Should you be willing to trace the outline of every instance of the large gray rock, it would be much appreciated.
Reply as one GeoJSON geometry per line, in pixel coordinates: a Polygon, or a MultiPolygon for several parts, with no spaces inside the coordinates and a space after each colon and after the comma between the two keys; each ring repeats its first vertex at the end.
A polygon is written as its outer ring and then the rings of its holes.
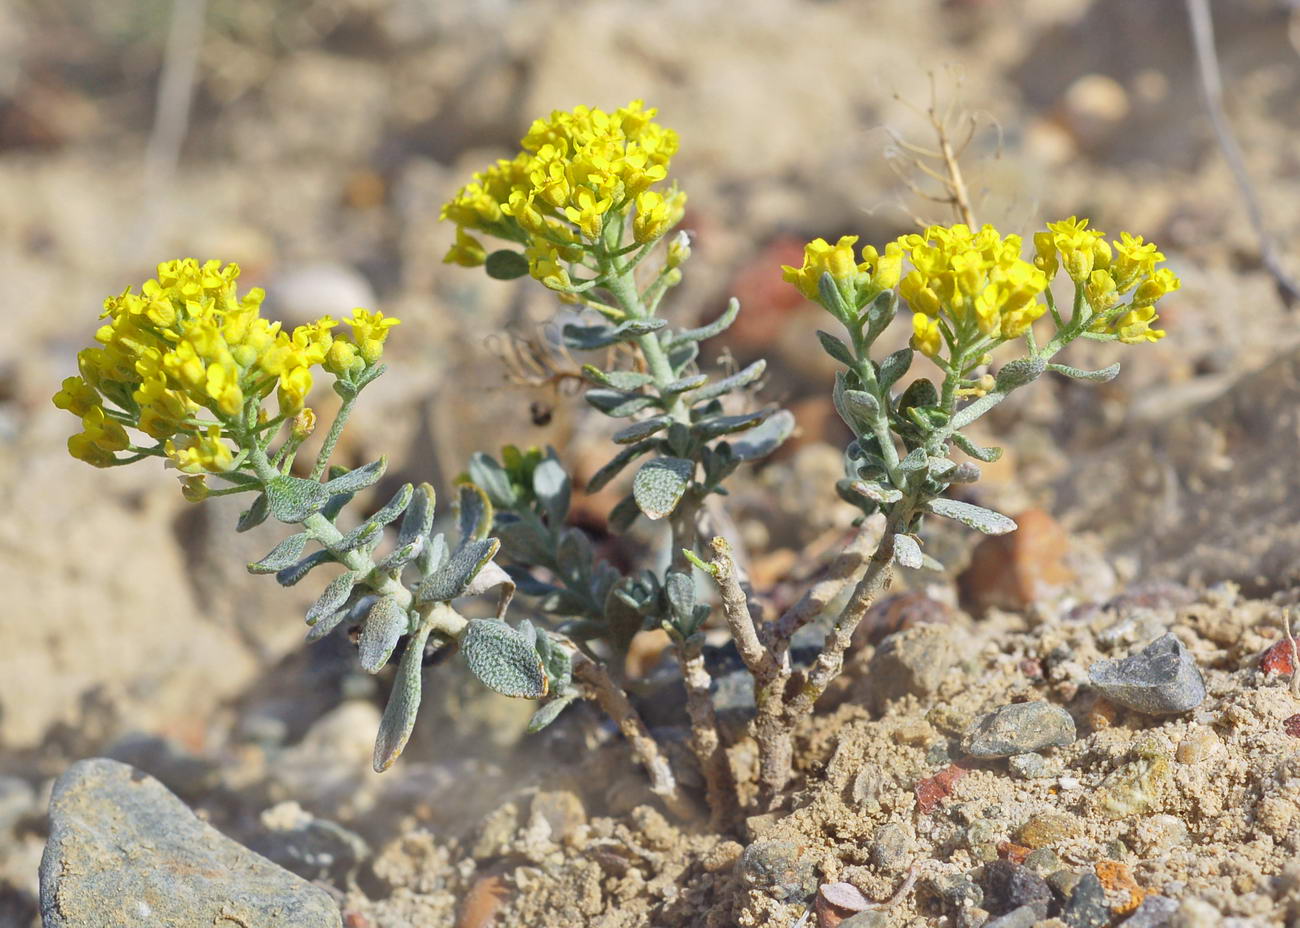
{"type": "Polygon", "coordinates": [[[200,820],[157,780],[127,765],[101,758],[82,761],[70,767],[56,783],[50,806],[50,835],[40,867],[40,905],[45,928],[142,928],[146,926],[202,926],[227,924],[284,928],[333,928],[341,925],[340,913],[328,894],[239,845],[200,820]]]}
{"type": "Polygon", "coordinates": [[[1195,662],[1182,643],[1171,633],[1167,633],[1137,653],[1117,661],[1103,660],[1093,663],[1089,670],[1090,681],[1107,700],[1129,709],[1153,716],[1178,714],[1199,706],[1206,696],[1204,680],[1195,662]]]}

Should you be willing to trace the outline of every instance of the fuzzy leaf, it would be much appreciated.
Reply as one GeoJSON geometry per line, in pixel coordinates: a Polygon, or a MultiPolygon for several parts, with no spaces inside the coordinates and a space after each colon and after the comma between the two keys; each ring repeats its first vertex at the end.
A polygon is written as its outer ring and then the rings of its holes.
{"type": "Polygon", "coordinates": [[[899,533],[894,535],[894,558],[901,566],[911,569],[919,569],[923,563],[923,553],[913,536],[899,533]]]}
{"type": "Polygon", "coordinates": [[[685,491],[693,475],[695,467],[694,462],[679,458],[664,457],[651,460],[641,467],[633,480],[633,494],[638,508],[651,520],[662,518],[673,512],[685,491]]]}
{"type": "Polygon", "coordinates": [[[448,546],[443,532],[429,536],[429,540],[417,558],[417,568],[422,578],[429,578],[445,564],[448,558],[448,546]]]}
{"type": "Polygon", "coordinates": [[[695,341],[674,341],[668,346],[667,352],[670,365],[675,375],[681,377],[685,369],[697,359],[699,352],[699,344],[695,341]]]}
{"type": "Polygon", "coordinates": [[[292,524],[300,523],[323,508],[332,494],[325,485],[316,481],[285,475],[274,477],[266,486],[266,493],[270,514],[279,521],[292,524]]]}
{"type": "Polygon", "coordinates": [[[413,498],[414,488],[409,483],[402,486],[386,505],[368,517],[359,525],[345,536],[341,544],[343,551],[362,546],[368,541],[377,540],[377,536],[382,533],[382,527],[393,521],[405,511],[413,498]]]}
{"type": "Polygon", "coordinates": [[[1018,526],[1011,518],[995,511],[961,501],[944,498],[937,498],[927,503],[925,507],[929,512],[958,521],[971,528],[988,535],[1001,535],[1015,530],[1018,526]]]}
{"type": "Polygon", "coordinates": [[[374,597],[370,594],[363,590],[354,588],[346,601],[338,609],[324,615],[314,622],[309,623],[310,628],[306,636],[308,642],[319,641],[327,636],[344,621],[358,614],[369,606],[374,597]]]}
{"type": "Polygon", "coordinates": [[[386,665],[399,638],[409,630],[409,619],[407,610],[403,609],[392,596],[383,596],[372,607],[365,618],[358,644],[360,666],[368,673],[376,673],[386,665]]]}
{"type": "Polygon", "coordinates": [[[864,336],[865,341],[869,343],[874,341],[878,336],[894,319],[898,306],[898,296],[896,291],[891,289],[883,292],[874,299],[868,306],[865,313],[866,329],[864,336]]]}
{"type": "Polygon", "coordinates": [[[1046,368],[1046,363],[1041,357],[1032,356],[1013,360],[1005,364],[998,370],[995,380],[997,389],[1004,392],[1026,385],[1039,377],[1046,368]]]}
{"type": "Polygon", "coordinates": [[[666,397],[672,396],[699,388],[708,383],[708,375],[700,373],[673,381],[661,388],[660,393],[666,397]]]}
{"type": "Polygon", "coordinates": [[[536,515],[530,512],[520,513],[516,520],[500,524],[496,530],[501,539],[504,550],[510,559],[526,564],[548,566],[552,560],[552,543],[551,535],[536,515]]]}
{"type": "Polygon", "coordinates": [[[768,408],[749,413],[730,416],[720,416],[697,423],[692,426],[692,432],[699,441],[708,441],[719,436],[748,430],[764,422],[777,411],[773,408],[768,408]]]}
{"type": "Polygon", "coordinates": [[[614,434],[612,440],[618,444],[629,444],[637,442],[661,431],[669,425],[672,421],[668,416],[656,416],[651,418],[635,422],[614,434]]]}
{"type": "Polygon", "coordinates": [[[335,551],[339,553],[344,553],[361,548],[372,551],[382,538],[383,530],[383,525],[376,522],[368,521],[362,523],[346,534],[334,547],[335,551]]]}
{"type": "Polygon", "coordinates": [[[309,538],[308,534],[304,532],[291,535],[279,543],[262,559],[247,566],[248,571],[253,574],[262,574],[273,573],[288,567],[298,560],[302,553],[309,538]]]}
{"type": "Polygon", "coordinates": [[[461,652],[475,677],[488,688],[503,695],[519,698],[538,699],[546,695],[549,687],[542,660],[535,647],[524,635],[499,620],[471,619],[460,641],[461,652]]]}
{"type": "Polygon", "coordinates": [[[421,682],[424,650],[431,628],[425,623],[408,640],[389,699],[380,723],[372,760],[373,769],[378,773],[388,769],[403,751],[410,737],[421,700],[421,682]]]}
{"type": "Polygon", "coordinates": [[[387,457],[382,457],[376,461],[371,462],[348,472],[327,482],[324,487],[330,495],[345,493],[355,493],[378,482],[386,470],[387,464],[387,457]]]}
{"type": "Polygon", "coordinates": [[[631,371],[602,371],[593,365],[583,365],[582,371],[587,380],[598,385],[621,391],[633,391],[654,382],[653,376],[647,373],[631,371]]]}
{"type": "Polygon", "coordinates": [[[481,452],[476,452],[471,456],[467,470],[471,481],[484,489],[495,506],[507,509],[511,508],[518,502],[515,490],[505,469],[492,457],[481,452]]]}
{"type": "Polygon", "coordinates": [[[529,274],[529,263],[522,253],[508,249],[502,249],[493,252],[486,257],[484,268],[490,278],[501,280],[513,280],[529,274]]]}
{"type": "Polygon", "coordinates": [[[619,342],[629,341],[662,328],[666,325],[666,321],[659,318],[627,321],[613,327],[605,325],[585,326],[570,324],[563,327],[562,339],[567,347],[577,350],[593,350],[609,346],[619,342]]]}
{"type": "Polygon", "coordinates": [[[347,571],[332,580],[318,599],[309,609],[306,616],[308,624],[314,624],[325,615],[334,612],[340,608],[349,597],[358,581],[362,577],[362,573],[358,571],[347,571]]]}
{"type": "Polygon", "coordinates": [[[793,432],[796,424],[793,414],[783,409],[776,412],[764,422],[756,427],[747,431],[738,438],[728,440],[731,452],[738,461],[753,461],[766,457],[783,444],[793,432]]]}
{"type": "Polygon", "coordinates": [[[462,543],[469,539],[485,539],[493,526],[493,509],[485,491],[474,484],[462,484],[458,487],[457,506],[458,526],[462,543]]]}
{"type": "Polygon", "coordinates": [[[950,437],[959,448],[967,454],[985,463],[990,463],[998,461],[1002,454],[1002,449],[997,447],[987,448],[977,445],[961,432],[953,432],[950,437]]]}
{"type": "Polygon", "coordinates": [[[1046,369],[1079,380],[1096,383],[1106,383],[1115,378],[1120,371],[1120,364],[1116,363],[1099,370],[1088,371],[1061,364],[1049,363],[1046,369]]]}
{"type": "Polygon", "coordinates": [[[624,418],[632,415],[655,404],[655,398],[645,394],[628,393],[605,389],[591,389],[584,394],[585,400],[594,407],[612,418],[624,418]]]}
{"type": "Polygon", "coordinates": [[[747,366],[739,372],[715,382],[698,390],[691,399],[692,405],[707,401],[744,387],[752,383],[762,376],[766,368],[766,360],[760,359],[747,366]]]}
{"type": "Polygon", "coordinates": [[[594,494],[603,488],[627,466],[635,458],[653,449],[655,443],[646,441],[621,449],[614,457],[591,476],[586,485],[585,492],[589,494],[594,494]]]}
{"type": "Polygon", "coordinates": [[[276,581],[285,588],[295,585],[315,567],[325,563],[333,562],[336,558],[327,550],[322,549],[309,555],[292,566],[284,568],[276,573],[276,581]]]}
{"type": "Polygon", "coordinates": [[[494,562],[489,561],[478,572],[463,592],[463,596],[474,596],[483,595],[494,589],[500,588],[497,610],[497,618],[503,618],[517,586],[510,574],[494,562]]]}
{"type": "Polygon", "coordinates": [[[479,572],[491,559],[498,550],[500,543],[496,538],[480,540],[472,540],[462,544],[445,564],[421,584],[416,593],[416,602],[449,601],[463,595],[479,572]]]}
{"type": "Polygon", "coordinates": [[[913,473],[926,469],[928,464],[928,458],[924,448],[918,447],[905,456],[899,463],[899,470],[904,473],[913,473]]]}
{"type": "Polygon", "coordinates": [[[846,302],[830,272],[826,270],[818,280],[818,294],[821,305],[840,321],[849,324],[855,315],[846,302]]]}
{"type": "Polygon", "coordinates": [[[422,483],[415,488],[410,502],[403,515],[396,542],[398,547],[403,547],[425,537],[432,530],[436,497],[433,487],[427,483],[422,483]]]}
{"type": "Polygon", "coordinates": [[[423,551],[426,543],[425,536],[421,536],[406,544],[397,546],[374,565],[377,569],[385,571],[398,571],[417,558],[423,551]]]}
{"type": "Polygon", "coordinates": [[[248,510],[244,511],[239,518],[236,527],[236,532],[245,532],[265,521],[269,512],[269,503],[266,495],[263,491],[254,499],[248,510]]]}
{"type": "Polygon", "coordinates": [[[625,533],[633,524],[641,511],[633,494],[629,494],[622,499],[610,512],[607,518],[607,523],[610,529],[617,533],[625,533]]]}
{"type": "Polygon", "coordinates": [[[834,359],[848,366],[853,366],[856,361],[850,348],[841,339],[817,329],[816,334],[824,351],[834,359]]]}
{"type": "Polygon", "coordinates": [[[579,693],[573,692],[559,696],[546,702],[539,707],[530,720],[526,728],[526,733],[533,734],[539,732],[556,720],[563,710],[578,698],[579,693]]]}
{"type": "Polygon", "coordinates": [[[717,319],[710,323],[700,327],[678,331],[670,344],[674,348],[684,342],[698,342],[715,336],[726,330],[735,320],[739,312],[739,301],[733,297],[729,301],[725,310],[717,319]]]}
{"type": "Polygon", "coordinates": [[[878,504],[890,504],[901,500],[902,492],[891,486],[886,486],[873,481],[860,480],[851,482],[850,488],[870,500],[878,504]]]}
{"type": "Polygon", "coordinates": [[[903,348],[888,355],[880,364],[878,376],[879,385],[882,390],[887,390],[903,376],[909,369],[913,359],[913,351],[909,348],[903,348]]]}
{"type": "Polygon", "coordinates": [[[949,483],[960,484],[967,484],[977,482],[981,475],[980,467],[971,462],[963,462],[954,468],[949,479],[949,483]]]}

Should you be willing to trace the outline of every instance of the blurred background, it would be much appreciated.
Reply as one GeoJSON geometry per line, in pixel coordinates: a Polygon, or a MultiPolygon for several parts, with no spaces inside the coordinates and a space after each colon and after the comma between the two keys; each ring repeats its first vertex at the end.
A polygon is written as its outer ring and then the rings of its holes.
{"type": "MultiPolygon", "coordinates": [[[[438,222],[439,205],[491,159],[511,155],[533,116],[582,103],[609,108],[643,97],[682,138],[672,169],[685,190],[695,247],[684,284],[664,304],[675,322],[712,318],[735,293],[744,311],[706,363],[771,362],[763,397],[794,409],[801,431],[779,458],[741,483],[732,509],[758,587],[780,590],[839,538],[853,516],[833,495],[845,435],[829,404],[832,367],[812,335],[830,321],[779,279],[810,237],[852,233],[877,244],[950,213],[911,189],[928,186],[899,144],[934,145],[927,109],[936,99],[959,141],[976,125],[963,161],[978,218],[1027,236],[1045,221],[1079,213],[1116,237],[1122,228],[1158,241],[1184,286],[1161,305],[1168,339],[1149,347],[1079,345],[1067,361],[1088,368],[1123,360],[1126,372],[1105,388],[1056,381],[1000,408],[987,436],[1009,449],[979,487],[980,500],[1031,516],[1036,535],[1016,548],[978,552],[966,536],[932,539],[954,569],[935,596],[971,610],[1102,596],[1137,575],[1206,582],[1228,579],[1267,593],[1297,581],[1297,318],[1281,298],[1202,101],[1186,8],[1180,0],[823,0],[561,2],[546,0],[6,0],[0,4],[0,581],[0,902],[28,915],[41,842],[42,789],[71,759],[106,750],[157,772],[186,799],[243,790],[250,810],[289,796],[346,822],[384,804],[402,814],[452,773],[431,759],[430,733],[417,734],[405,772],[360,793],[380,698],[375,680],[355,677],[345,640],[301,648],[301,595],[242,570],[274,542],[274,531],[234,536],[238,503],[185,504],[172,476],[149,464],[97,472],[65,455],[73,420],[48,402],[92,335],[102,299],[152,275],[156,262],[181,255],[239,262],[245,284],[267,287],[269,314],[294,322],[364,304],[404,320],[390,342],[390,373],[371,389],[341,449],[348,464],[388,453],[391,483],[426,478],[445,488],[474,450],[552,443],[582,476],[604,462],[607,427],[553,377],[566,359],[534,357],[559,304],[529,280],[506,284],[440,262],[453,230],[438,222]]],[[[1300,13],[1286,0],[1213,0],[1226,107],[1284,268],[1300,274],[1300,13]]],[[[527,717],[510,705],[466,703],[450,683],[428,711],[430,731],[506,751],[527,717]]],[[[577,519],[602,538],[605,497],[580,501],[577,519]]]]}

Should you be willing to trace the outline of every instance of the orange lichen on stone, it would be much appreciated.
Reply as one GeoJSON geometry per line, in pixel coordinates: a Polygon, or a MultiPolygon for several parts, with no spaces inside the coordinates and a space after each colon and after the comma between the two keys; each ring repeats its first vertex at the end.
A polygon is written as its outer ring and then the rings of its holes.
{"type": "Polygon", "coordinates": [[[1114,907],[1116,914],[1125,914],[1134,911],[1146,896],[1146,891],[1139,886],[1127,865],[1113,860],[1103,860],[1095,864],[1094,871],[1105,889],[1111,892],[1128,892],[1129,900],[1114,907]]]}

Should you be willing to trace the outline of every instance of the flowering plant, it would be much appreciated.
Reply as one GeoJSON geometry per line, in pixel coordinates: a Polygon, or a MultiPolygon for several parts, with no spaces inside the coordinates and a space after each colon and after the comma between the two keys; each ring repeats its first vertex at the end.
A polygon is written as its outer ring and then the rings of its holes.
{"type": "Polygon", "coordinates": [[[798,602],[773,622],[763,622],[725,541],[713,537],[706,555],[701,524],[706,504],[739,468],[774,452],[794,429],[793,416],[753,398],[766,368],[762,359],[719,379],[700,369],[699,343],[727,329],[740,310],[734,298],[713,323],[674,329],[657,311],[691,255],[690,235],[679,230],[686,196],[668,178],[678,138],[638,101],[612,112],[581,107],[534,122],[517,154],[475,175],[442,209],[457,231],[445,260],[508,280],[528,275],[593,317],[561,331],[567,349],[587,352],[624,344],[622,367],[583,366],[588,405],[625,424],[612,437],[619,450],[585,484],[596,493],[637,462],[629,491],[608,515],[611,528],[623,531],[641,516],[670,524],[673,554],[667,568],[624,571],[598,557],[583,530],[566,524],[574,485],[558,454],[506,446],[499,459],[477,453],[457,489],[458,543],[435,531],[433,487],[405,485],[383,508],[346,526],[340,521],[351,496],[380,479],[384,459],[350,471],[328,467],[329,456],[360,392],[383,371],[381,353],[393,319],[358,309],[343,333],[329,316],[287,332],[260,316],[261,291],[237,295],[235,265],[171,261],[140,289],[106,301],[105,324],[54,401],[83,420],[69,450],[97,467],[161,457],[183,473],[187,498],[251,492],[239,531],[271,517],[301,527],[250,568],[291,586],[325,563],[343,567],[308,612],[311,640],[358,622],[361,666],[377,673],[406,639],[374,753],[376,770],[391,765],[409,738],[419,701],[425,647],[456,646],[479,681],[499,693],[542,700],[530,728],[541,729],[577,698],[592,698],[617,722],[665,805],[684,816],[693,810],[668,761],[623,689],[618,667],[635,633],[653,627],[667,630],[682,670],[694,752],[716,821],[736,813],[735,784],[714,712],[703,631],[715,610],[696,590],[696,568],[716,581],[722,619],[755,683],[760,803],[779,804],[792,774],[792,736],[838,673],[854,629],[894,570],[940,566],[922,551],[921,523],[942,516],[994,535],[1016,528],[1005,515],[947,497],[949,486],[978,480],[978,461],[995,461],[1001,451],[977,445],[964,431],[1008,395],[1049,371],[1094,383],[1114,378],[1119,366],[1085,372],[1052,360],[1076,338],[1139,343],[1158,340],[1156,304],[1179,284],[1154,246],[1126,233],[1113,243],[1073,216],[1033,235],[1034,257],[1025,259],[1022,238],[966,223],[934,227],[855,254],[856,237],[809,242],[801,268],[785,267],[785,278],[839,321],[848,338],[818,331],[821,347],[842,366],[833,383],[834,406],[854,434],[837,489],[865,515],[884,514],[884,535],[863,531],[798,602]],[[317,367],[330,375],[343,404],[306,476],[293,475],[298,449],[316,424],[307,401],[317,367]],[[830,622],[820,653],[806,667],[792,664],[790,640],[850,584],[853,592],[830,622]],[[875,346],[902,301],[913,311],[911,346],[880,357],[875,346]],[[497,591],[497,618],[466,619],[452,601],[497,591]],[[503,621],[516,589],[529,600],[538,623],[503,621]],[[1068,311],[1058,308],[1051,284],[1062,270],[1075,289],[1068,311]],[[1021,345],[1024,355],[990,370],[993,349],[1021,345]],[[904,384],[919,352],[937,371],[904,384]],[[401,522],[383,556],[386,525],[401,522]],[[505,244],[489,252],[485,236],[505,244]]]}

